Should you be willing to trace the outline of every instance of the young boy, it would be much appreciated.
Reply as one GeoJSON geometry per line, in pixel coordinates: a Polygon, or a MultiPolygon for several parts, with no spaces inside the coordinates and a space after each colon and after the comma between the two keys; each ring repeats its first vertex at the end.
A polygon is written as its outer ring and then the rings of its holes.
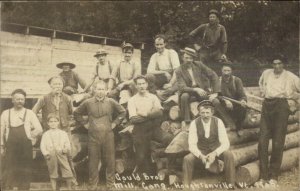
{"type": "Polygon", "coordinates": [[[57,185],[58,173],[59,167],[61,172],[62,177],[66,180],[68,190],[71,190],[73,175],[68,159],[70,155],[71,148],[70,141],[66,132],[60,129],[59,128],[59,117],[53,113],[50,113],[47,118],[47,123],[50,129],[43,134],[40,147],[41,147],[41,151],[44,156],[46,160],[50,177],[51,186],[53,190],[58,190],[57,185]]]}

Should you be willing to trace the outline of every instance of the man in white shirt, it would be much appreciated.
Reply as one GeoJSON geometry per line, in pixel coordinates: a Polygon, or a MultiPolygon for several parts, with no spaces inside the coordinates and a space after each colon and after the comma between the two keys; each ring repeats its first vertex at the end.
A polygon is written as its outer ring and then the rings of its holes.
{"type": "Polygon", "coordinates": [[[40,123],[37,117],[33,111],[28,109],[24,108],[26,93],[23,89],[16,89],[11,94],[12,98],[13,108],[4,111],[1,116],[1,155],[5,155],[4,161],[1,161],[4,168],[3,176],[5,175],[1,183],[2,188],[11,190],[15,187],[18,187],[19,190],[29,190],[30,186],[32,166],[32,141],[39,136],[42,132],[42,128],[40,123]]]}
{"type": "Polygon", "coordinates": [[[157,35],[155,38],[155,47],[157,51],[157,52],[152,55],[147,69],[147,78],[149,82],[149,91],[152,93],[156,93],[155,91],[158,89],[162,89],[166,90],[158,97],[164,100],[168,98],[167,97],[171,95],[177,90],[177,86],[175,85],[176,81],[176,77],[174,72],[180,65],[180,63],[178,55],[176,51],[172,49],[167,49],[166,46],[166,37],[163,35],[157,35]]]}
{"type": "Polygon", "coordinates": [[[185,186],[189,186],[191,184],[194,167],[195,164],[198,164],[203,167],[208,168],[218,159],[223,160],[224,164],[225,177],[228,188],[233,188],[235,183],[235,171],[234,158],[231,152],[228,150],[230,145],[224,125],[221,119],[213,117],[214,109],[212,102],[208,100],[204,100],[199,103],[198,108],[200,116],[191,122],[189,129],[189,133],[188,140],[190,153],[184,157],[183,166],[183,182],[185,186]]]}
{"type": "Polygon", "coordinates": [[[277,185],[277,182],[280,171],[287,128],[288,117],[290,113],[287,100],[292,99],[299,98],[300,86],[299,78],[294,74],[284,69],[284,65],[287,61],[280,55],[275,59],[273,61],[273,69],[269,69],[265,70],[259,80],[259,84],[263,97],[265,98],[262,105],[261,121],[260,126],[260,135],[259,139],[258,150],[260,165],[260,180],[256,184],[256,186],[261,187],[265,186],[266,184],[277,185]],[[272,141],[272,151],[270,161],[269,165],[268,152],[269,141],[270,137],[272,141]]]}

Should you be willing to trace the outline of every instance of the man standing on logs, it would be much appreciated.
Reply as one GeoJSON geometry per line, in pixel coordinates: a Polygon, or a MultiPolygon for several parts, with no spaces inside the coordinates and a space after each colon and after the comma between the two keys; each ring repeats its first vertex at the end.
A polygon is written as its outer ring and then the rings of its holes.
{"type": "Polygon", "coordinates": [[[213,9],[209,11],[209,23],[202,24],[191,32],[189,35],[191,39],[192,43],[194,43],[194,47],[199,53],[200,59],[202,62],[216,71],[219,71],[220,67],[216,66],[220,65],[219,60],[226,58],[227,46],[227,36],[225,28],[223,25],[219,24],[219,12],[213,9]]]}
{"type": "Polygon", "coordinates": [[[69,95],[71,95],[77,93],[78,93],[78,86],[80,85],[81,88],[84,89],[86,85],[85,81],[75,72],[71,69],[73,69],[77,66],[75,64],[68,62],[61,62],[63,63],[59,63],[55,66],[58,66],[56,67],[62,69],[62,72],[58,74],[63,78],[65,82],[63,90],[63,92],[69,95]]]}
{"type": "Polygon", "coordinates": [[[194,165],[198,164],[204,168],[209,170],[214,165],[218,165],[218,159],[224,160],[224,167],[226,183],[228,188],[234,188],[235,182],[235,167],[233,154],[228,150],[230,145],[223,121],[216,117],[213,117],[214,109],[212,102],[205,100],[200,102],[198,108],[200,116],[193,121],[191,123],[189,130],[188,141],[189,145],[189,149],[191,153],[185,156],[183,162],[183,182],[184,186],[188,188],[191,183],[194,169],[194,165]]]}
{"type": "Polygon", "coordinates": [[[223,62],[222,69],[222,75],[220,78],[221,88],[221,92],[222,96],[225,96],[221,102],[224,104],[230,116],[229,120],[231,120],[231,123],[235,125],[232,126],[232,130],[236,130],[237,134],[239,135],[238,131],[240,130],[242,126],[242,122],[244,121],[246,115],[246,111],[247,99],[244,89],[242,81],[239,77],[232,75],[233,66],[232,62],[231,62],[227,60],[223,62]],[[232,103],[232,102],[225,98],[230,98],[239,101],[241,104],[232,103]]]}
{"type": "Polygon", "coordinates": [[[134,126],[132,133],[134,148],[135,146],[136,160],[136,172],[139,174],[152,172],[151,164],[151,160],[150,141],[153,139],[158,142],[166,146],[170,143],[173,138],[173,136],[165,133],[160,127],[161,118],[163,114],[161,105],[159,100],[156,95],[149,93],[147,89],[148,87],[148,82],[145,76],[140,75],[134,79],[136,85],[138,90],[137,94],[130,98],[128,102],[128,107],[129,117],[130,121],[134,126]]]}
{"type": "Polygon", "coordinates": [[[266,184],[277,185],[278,175],[279,177],[280,167],[282,162],[283,152],[287,128],[288,117],[290,113],[289,106],[287,100],[293,98],[296,94],[300,92],[300,82],[298,77],[292,73],[284,69],[284,65],[287,64],[283,56],[280,55],[273,60],[273,69],[269,69],[265,70],[259,80],[259,84],[264,100],[262,106],[259,141],[258,148],[260,172],[260,180],[255,184],[259,187],[264,187],[266,184]],[[270,163],[269,165],[268,153],[269,141],[270,137],[272,141],[272,149],[270,163]]]}
{"type": "Polygon", "coordinates": [[[190,48],[186,48],[182,51],[183,53],[183,64],[176,70],[176,74],[179,91],[179,97],[180,115],[182,119],[182,125],[183,129],[186,128],[186,125],[191,122],[190,105],[191,98],[200,101],[208,99],[212,102],[215,108],[219,115],[226,125],[227,128],[232,128],[233,124],[229,117],[224,108],[217,97],[219,92],[221,91],[219,79],[216,73],[201,62],[193,60],[197,57],[195,50],[190,48]]]}
{"type": "Polygon", "coordinates": [[[124,59],[117,64],[113,69],[112,71],[111,78],[109,81],[108,88],[112,90],[108,95],[108,96],[118,100],[120,92],[120,91],[126,89],[130,91],[131,95],[133,95],[137,92],[133,79],[139,75],[141,75],[141,63],[132,61],[132,57],[134,50],[134,49],[133,45],[129,43],[125,43],[122,47],[122,51],[123,53],[124,59]],[[114,88],[115,84],[118,85],[114,88]]]}
{"type": "Polygon", "coordinates": [[[149,82],[149,92],[156,94],[156,90],[161,89],[165,89],[160,93],[158,95],[160,99],[165,100],[171,95],[177,91],[177,86],[175,85],[176,81],[176,77],[174,72],[180,65],[179,58],[177,52],[172,49],[167,49],[166,46],[167,42],[166,41],[166,37],[163,35],[157,35],[155,38],[155,47],[157,52],[152,55],[147,69],[147,78],[149,82]]]}
{"type": "Polygon", "coordinates": [[[102,164],[104,163],[106,167],[106,183],[107,189],[113,189],[115,180],[115,152],[114,135],[113,130],[116,126],[120,124],[125,117],[126,113],[125,109],[119,104],[115,100],[106,97],[107,91],[107,84],[103,81],[99,81],[95,83],[94,82],[93,87],[94,97],[86,100],[74,111],[74,116],[75,120],[85,126],[82,116],[84,115],[88,115],[89,119],[88,137],[89,177],[89,190],[97,190],[97,185],[99,177],[99,171],[98,170],[99,164],[102,158],[105,160],[100,163],[102,164]],[[118,116],[114,119],[112,118],[115,113],[118,116]]]}
{"type": "Polygon", "coordinates": [[[4,161],[1,161],[4,167],[3,178],[1,182],[1,187],[5,190],[13,190],[15,186],[20,190],[29,190],[30,186],[31,177],[32,169],[32,140],[42,133],[42,128],[38,119],[36,115],[31,110],[24,108],[26,93],[23,89],[16,89],[11,93],[12,98],[13,108],[4,111],[1,116],[1,155],[4,155],[4,161]]]}

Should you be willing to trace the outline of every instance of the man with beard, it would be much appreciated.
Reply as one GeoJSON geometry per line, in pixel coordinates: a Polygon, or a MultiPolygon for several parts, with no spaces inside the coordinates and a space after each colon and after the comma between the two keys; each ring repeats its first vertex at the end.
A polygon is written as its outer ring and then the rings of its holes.
{"type": "Polygon", "coordinates": [[[179,58],[177,52],[172,49],[165,48],[167,44],[165,35],[157,35],[155,38],[155,47],[157,52],[152,55],[147,69],[147,77],[149,84],[149,92],[156,94],[156,90],[163,89],[163,91],[158,95],[160,99],[165,100],[171,95],[177,91],[176,78],[174,71],[180,66],[179,58]]]}
{"type": "Polygon", "coordinates": [[[233,66],[232,62],[228,61],[224,61],[222,67],[222,76],[220,77],[221,85],[221,92],[222,96],[226,96],[226,97],[240,101],[241,105],[232,102],[226,99],[224,99],[221,101],[229,114],[229,120],[231,120],[234,125],[232,126],[233,130],[236,130],[238,135],[239,135],[239,130],[240,130],[242,126],[242,122],[244,121],[246,114],[247,97],[245,93],[242,81],[239,77],[232,75],[233,66]]]}
{"type": "Polygon", "coordinates": [[[131,95],[133,95],[137,92],[135,85],[133,81],[134,78],[141,74],[141,63],[132,61],[132,57],[134,50],[134,49],[133,45],[129,43],[125,43],[122,47],[122,51],[123,53],[124,59],[114,67],[112,71],[111,78],[108,85],[108,89],[112,89],[108,96],[114,98],[118,99],[121,90],[127,89],[130,91],[131,95]],[[115,89],[113,89],[113,88],[116,83],[117,85],[115,89]]]}
{"type": "Polygon", "coordinates": [[[63,92],[69,95],[71,95],[77,93],[78,93],[78,86],[80,85],[81,88],[84,89],[86,85],[85,81],[75,72],[71,69],[73,69],[77,66],[75,64],[67,62],[61,62],[63,63],[59,63],[55,66],[58,66],[56,67],[62,69],[62,71],[59,75],[63,78],[65,82],[63,90],[63,92]]]}
{"type": "Polygon", "coordinates": [[[3,180],[2,188],[11,190],[15,187],[18,187],[19,190],[29,190],[30,186],[31,177],[32,169],[32,140],[38,136],[42,133],[42,128],[38,119],[34,112],[28,109],[24,108],[25,101],[26,95],[25,91],[21,89],[16,89],[11,93],[12,98],[13,108],[4,111],[1,116],[1,155],[4,155],[4,160],[2,165],[4,165],[3,180]]]}
{"type": "Polygon", "coordinates": [[[192,31],[191,31],[189,35],[191,39],[191,40],[194,44],[194,48],[199,52],[200,59],[203,63],[207,65],[216,71],[219,71],[217,67],[218,65],[219,60],[224,59],[226,58],[227,46],[227,37],[225,28],[223,25],[219,24],[219,13],[217,10],[211,9],[213,10],[210,10],[208,15],[209,19],[209,23],[203,24],[202,24],[198,27],[192,31]]]}
{"type": "Polygon", "coordinates": [[[145,76],[139,76],[134,79],[138,92],[138,93],[129,99],[128,104],[128,110],[130,122],[134,125],[132,132],[133,142],[135,150],[136,158],[136,172],[139,174],[145,173],[149,174],[151,171],[151,160],[150,141],[153,139],[158,142],[166,146],[170,143],[174,136],[164,133],[160,127],[161,118],[163,114],[162,109],[163,109],[157,96],[148,92],[148,82],[145,76]]]}
{"type": "Polygon", "coordinates": [[[214,106],[217,113],[224,122],[227,128],[232,128],[234,125],[232,121],[217,97],[221,90],[220,85],[219,79],[216,73],[201,62],[195,61],[194,60],[197,56],[195,50],[187,47],[183,51],[183,64],[176,70],[176,74],[179,91],[179,96],[180,116],[182,120],[182,126],[184,130],[188,122],[189,124],[191,120],[190,107],[190,101],[193,99],[199,101],[207,99],[211,101],[214,106]]]}
{"type": "Polygon", "coordinates": [[[122,122],[123,119],[125,118],[126,112],[124,108],[114,100],[106,97],[107,91],[107,84],[103,81],[99,81],[93,84],[93,90],[94,96],[91,98],[84,101],[74,112],[74,116],[75,120],[85,126],[82,116],[87,114],[89,119],[88,138],[88,146],[89,168],[89,190],[96,190],[99,177],[99,171],[98,170],[100,161],[106,168],[106,185],[108,190],[113,189],[115,180],[115,146],[113,129],[122,122]],[[113,117],[116,113],[116,118],[113,119],[113,117]],[[102,158],[105,161],[101,161],[102,158]]]}
{"type": "Polygon", "coordinates": [[[278,55],[273,61],[273,68],[265,70],[262,74],[259,80],[259,84],[264,100],[262,106],[259,141],[258,145],[258,149],[260,173],[260,180],[255,185],[258,187],[263,187],[269,184],[277,187],[278,178],[282,161],[285,139],[287,131],[287,123],[290,112],[287,100],[296,98],[299,99],[300,85],[299,77],[292,73],[284,69],[284,65],[288,63],[282,55],[278,55]],[[268,157],[269,139],[272,139],[272,149],[270,163],[268,157]]]}

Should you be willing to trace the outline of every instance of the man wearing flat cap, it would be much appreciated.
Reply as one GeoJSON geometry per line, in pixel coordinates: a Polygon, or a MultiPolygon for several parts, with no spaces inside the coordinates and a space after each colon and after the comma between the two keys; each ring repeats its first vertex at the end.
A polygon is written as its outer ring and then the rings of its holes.
{"type": "Polygon", "coordinates": [[[58,74],[63,78],[65,82],[63,90],[63,92],[69,95],[71,95],[77,93],[78,93],[78,86],[79,86],[83,89],[85,88],[86,84],[84,80],[75,72],[71,69],[73,69],[77,66],[75,64],[68,62],[61,62],[63,63],[59,63],[55,66],[58,66],[56,67],[62,69],[62,72],[58,74]]]}
{"type": "Polygon", "coordinates": [[[215,67],[219,65],[219,60],[227,57],[225,55],[227,51],[227,36],[225,28],[223,25],[219,24],[219,12],[216,10],[212,9],[211,11],[210,9],[208,16],[209,22],[210,23],[202,24],[192,31],[190,32],[189,36],[195,48],[198,52],[200,57],[200,60],[205,64],[217,71],[216,69],[217,69],[221,67],[215,67]]]}
{"type": "Polygon", "coordinates": [[[264,99],[262,106],[259,141],[258,146],[258,150],[260,173],[260,180],[255,184],[259,187],[263,187],[269,184],[277,186],[278,177],[280,173],[280,169],[282,161],[285,139],[287,131],[288,119],[290,112],[288,103],[288,99],[299,99],[300,87],[300,81],[298,76],[285,69],[287,62],[286,58],[281,54],[275,56],[272,65],[273,69],[266,69],[262,74],[259,80],[259,86],[264,99]],[[269,140],[270,138],[272,141],[272,151],[270,161],[268,156],[269,140]]]}
{"type": "Polygon", "coordinates": [[[122,61],[121,61],[113,68],[110,81],[109,80],[108,89],[112,90],[109,94],[108,96],[117,99],[119,98],[120,91],[125,89],[129,90],[131,95],[134,95],[137,91],[133,79],[139,75],[141,75],[141,64],[140,62],[132,61],[132,57],[134,50],[134,48],[132,44],[128,43],[124,43],[122,47],[123,59],[122,61]]]}
{"type": "Polygon", "coordinates": [[[213,102],[206,100],[203,101],[198,104],[199,117],[192,121],[189,130],[188,141],[190,154],[185,156],[183,162],[183,183],[186,188],[189,188],[192,180],[193,172],[195,168],[194,166],[197,165],[199,166],[201,170],[209,169],[218,162],[218,159],[222,160],[224,163],[225,178],[228,188],[234,188],[235,180],[235,170],[234,159],[233,155],[229,150],[230,143],[226,132],[225,127],[221,119],[213,116],[214,110],[213,102]]]}
{"type": "Polygon", "coordinates": [[[217,113],[227,126],[228,127],[232,126],[232,124],[227,113],[226,113],[225,109],[221,104],[218,98],[218,95],[221,91],[219,78],[215,72],[205,65],[200,61],[194,61],[197,56],[196,52],[194,49],[186,47],[183,51],[183,64],[175,71],[176,73],[177,80],[179,92],[179,96],[180,116],[182,120],[182,127],[185,128],[187,124],[191,122],[190,106],[190,102],[193,100],[201,101],[207,99],[211,100],[214,106],[217,113]]]}
{"type": "Polygon", "coordinates": [[[227,97],[220,102],[225,106],[226,110],[229,114],[229,119],[227,120],[230,120],[232,125],[232,130],[236,130],[239,136],[238,130],[239,131],[240,130],[242,126],[242,122],[244,121],[246,114],[247,97],[245,93],[242,80],[238,77],[232,74],[233,70],[233,66],[234,67],[232,62],[228,60],[224,60],[222,63],[222,76],[220,77],[221,89],[221,95],[227,97]],[[226,98],[230,98],[238,101],[242,104],[237,104],[232,102],[227,99],[226,98]]]}
{"type": "Polygon", "coordinates": [[[87,92],[94,82],[97,81],[101,80],[105,82],[108,86],[109,79],[111,78],[111,74],[113,69],[113,65],[112,64],[107,58],[108,53],[107,52],[105,49],[99,49],[94,56],[98,61],[95,68],[95,71],[91,80],[87,85],[83,91],[83,92],[87,92]]]}

